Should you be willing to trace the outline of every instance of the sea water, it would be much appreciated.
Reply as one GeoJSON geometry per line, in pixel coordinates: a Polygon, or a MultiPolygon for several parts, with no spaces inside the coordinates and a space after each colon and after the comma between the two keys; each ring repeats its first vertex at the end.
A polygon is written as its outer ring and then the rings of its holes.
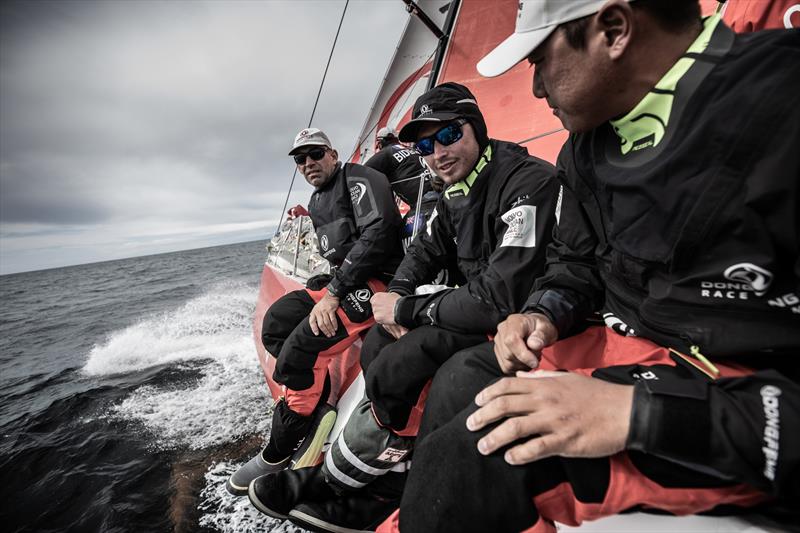
{"type": "Polygon", "coordinates": [[[252,324],[266,242],[254,242],[4,276],[0,278],[0,528],[4,531],[296,531],[293,527],[260,514],[243,498],[230,497],[223,487],[228,476],[263,445],[269,429],[271,404],[253,344],[252,324]]]}

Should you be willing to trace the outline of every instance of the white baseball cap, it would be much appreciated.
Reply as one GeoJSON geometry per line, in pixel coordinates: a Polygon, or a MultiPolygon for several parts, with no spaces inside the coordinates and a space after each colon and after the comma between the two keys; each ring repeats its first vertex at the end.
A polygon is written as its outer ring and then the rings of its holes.
{"type": "Polygon", "coordinates": [[[300,148],[307,146],[324,146],[328,148],[332,148],[331,142],[326,134],[317,128],[305,128],[296,135],[293,146],[288,155],[295,155],[300,148]]]}
{"type": "Polygon", "coordinates": [[[395,130],[387,126],[379,129],[376,135],[376,139],[383,139],[388,137],[392,137],[397,138],[397,134],[395,130]]]}
{"type": "Polygon", "coordinates": [[[520,0],[518,7],[515,32],[477,63],[477,70],[483,77],[495,77],[505,72],[524,59],[550,35],[560,25],[596,13],[609,0],[520,0]]]}

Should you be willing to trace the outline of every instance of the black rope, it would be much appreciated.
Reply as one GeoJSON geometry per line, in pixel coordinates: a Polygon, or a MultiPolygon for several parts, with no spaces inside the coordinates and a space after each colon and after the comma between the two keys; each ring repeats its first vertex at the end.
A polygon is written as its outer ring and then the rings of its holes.
{"type": "MultiPolygon", "coordinates": [[[[307,128],[311,126],[325,82],[327,74],[334,52],[338,38],[349,3],[349,0],[345,0],[345,5],[340,20],[326,65],[316,98],[308,123],[307,128]]],[[[278,234],[283,220],[283,215],[286,209],[296,176],[298,171],[296,165],[295,167],[284,204],[279,216],[279,223],[274,233],[278,234]]]]}

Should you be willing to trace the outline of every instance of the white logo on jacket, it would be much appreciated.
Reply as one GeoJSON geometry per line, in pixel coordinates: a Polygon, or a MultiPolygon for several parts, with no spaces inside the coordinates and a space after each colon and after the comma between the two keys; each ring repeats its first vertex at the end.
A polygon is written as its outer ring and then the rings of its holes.
{"type": "Polygon", "coordinates": [[[365,185],[361,183],[358,183],[353,186],[350,189],[351,198],[351,202],[354,206],[358,205],[366,192],[367,189],[365,185]]]}
{"type": "Polygon", "coordinates": [[[356,298],[360,301],[365,302],[369,300],[371,295],[370,291],[367,289],[360,289],[355,292],[355,294],[356,298]]]}
{"type": "Polygon", "coordinates": [[[763,473],[765,477],[771,480],[775,479],[779,456],[780,442],[780,403],[779,398],[782,393],[781,389],[772,385],[765,385],[760,390],[764,413],[764,418],[765,422],[763,439],[764,445],[762,448],[765,460],[765,465],[763,473]]]}
{"type": "Polygon", "coordinates": [[[327,235],[323,235],[320,240],[320,246],[324,252],[328,250],[328,246],[329,244],[327,235]]]}
{"type": "Polygon", "coordinates": [[[503,214],[501,218],[508,226],[504,235],[501,247],[509,246],[530,248],[536,246],[536,229],[535,225],[536,217],[536,206],[525,205],[516,207],[503,214]]]}
{"type": "Polygon", "coordinates": [[[723,276],[727,281],[700,281],[701,290],[700,295],[704,298],[712,298],[740,300],[748,300],[751,294],[759,297],[764,295],[768,290],[773,280],[773,274],[767,270],[751,263],[744,262],[732,265],[723,271],[723,276]]]}
{"type": "Polygon", "coordinates": [[[791,292],[769,300],[768,303],[770,306],[789,309],[796,314],[800,314],[800,296],[796,293],[791,292]]]}
{"type": "Polygon", "coordinates": [[[755,292],[757,296],[761,296],[766,293],[772,281],[773,277],[772,273],[762,268],[750,263],[741,263],[731,266],[726,269],[724,273],[725,278],[735,281],[741,281],[749,284],[755,292]]]}

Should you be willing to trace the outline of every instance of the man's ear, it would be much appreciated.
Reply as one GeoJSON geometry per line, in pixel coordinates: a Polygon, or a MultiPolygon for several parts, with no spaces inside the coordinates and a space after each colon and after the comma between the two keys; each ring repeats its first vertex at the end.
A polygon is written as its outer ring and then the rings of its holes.
{"type": "Polygon", "coordinates": [[[597,13],[596,18],[599,27],[599,31],[603,32],[603,42],[607,50],[608,55],[611,60],[618,60],[625,52],[630,43],[632,35],[634,22],[634,11],[628,2],[624,0],[611,0],[597,13]]]}
{"type": "Polygon", "coordinates": [[[339,159],[338,152],[334,149],[331,149],[331,152],[333,157],[337,162],[339,159]]]}

